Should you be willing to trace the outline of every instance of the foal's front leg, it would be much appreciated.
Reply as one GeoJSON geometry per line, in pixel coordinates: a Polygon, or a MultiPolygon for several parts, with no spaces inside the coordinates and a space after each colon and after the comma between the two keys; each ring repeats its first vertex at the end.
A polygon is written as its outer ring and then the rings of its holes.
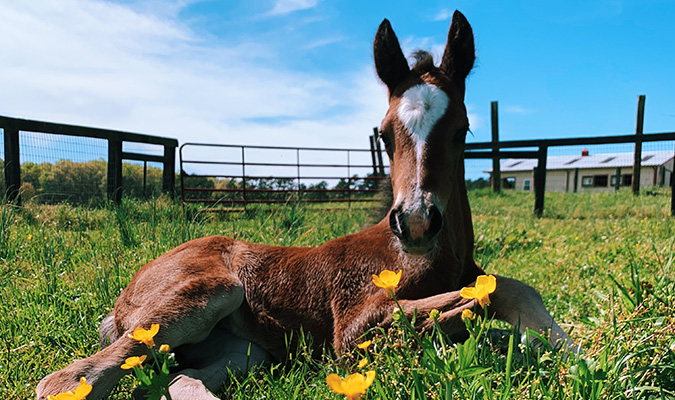
{"type": "Polygon", "coordinates": [[[505,321],[514,326],[519,326],[520,332],[524,332],[528,329],[548,335],[550,345],[554,348],[559,348],[565,351],[578,352],[580,348],[568,336],[566,332],[558,325],[546,309],[538,292],[532,287],[514,279],[497,276],[497,290],[490,296],[491,302],[489,309],[497,319],[505,321]]]}
{"type": "MultiPolygon", "coordinates": [[[[553,319],[545,308],[540,296],[533,288],[517,280],[496,276],[497,284],[495,292],[490,295],[491,303],[488,309],[491,315],[514,326],[518,326],[521,333],[529,329],[545,334],[550,332],[549,341],[554,348],[561,347],[567,350],[577,351],[573,342],[553,319]]],[[[417,315],[415,327],[419,332],[429,331],[435,322],[427,318],[434,308],[441,312],[437,322],[446,334],[451,335],[465,331],[465,325],[461,317],[463,310],[476,308],[481,309],[476,300],[460,297],[460,291],[453,291],[417,300],[400,300],[399,303],[403,308],[407,317],[410,321],[415,313],[417,315]]],[[[353,318],[354,322],[336,333],[335,344],[338,349],[344,349],[353,345],[362,333],[373,326],[388,327],[393,323],[393,314],[398,308],[391,299],[387,299],[380,293],[367,302],[358,318],[353,318]]]]}

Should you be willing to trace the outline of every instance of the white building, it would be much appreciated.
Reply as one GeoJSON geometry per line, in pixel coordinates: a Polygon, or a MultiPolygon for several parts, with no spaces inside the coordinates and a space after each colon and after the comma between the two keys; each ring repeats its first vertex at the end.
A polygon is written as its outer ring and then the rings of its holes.
{"type": "MultiPolygon", "coordinates": [[[[605,191],[615,189],[618,175],[622,186],[632,186],[632,169],[634,158],[634,153],[611,153],[590,155],[587,150],[583,150],[581,155],[547,156],[546,184],[545,191],[572,192],[605,191]]],[[[646,188],[656,186],[670,186],[674,163],[674,151],[643,151],[640,176],[640,188],[646,188]]],[[[505,159],[500,162],[502,188],[530,191],[534,189],[534,169],[537,165],[537,159],[505,159]]],[[[492,181],[492,167],[484,170],[489,174],[492,181]]]]}

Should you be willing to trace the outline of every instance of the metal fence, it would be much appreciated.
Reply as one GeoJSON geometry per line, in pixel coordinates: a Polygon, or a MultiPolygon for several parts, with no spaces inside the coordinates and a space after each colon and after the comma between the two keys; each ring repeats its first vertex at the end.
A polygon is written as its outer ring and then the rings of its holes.
{"type": "Polygon", "coordinates": [[[249,204],[301,202],[309,203],[360,202],[374,201],[379,183],[388,172],[389,166],[384,164],[380,146],[375,139],[370,137],[371,149],[259,146],[250,146],[186,143],[180,146],[180,179],[183,202],[211,204],[234,210],[243,210],[249,204]]]}

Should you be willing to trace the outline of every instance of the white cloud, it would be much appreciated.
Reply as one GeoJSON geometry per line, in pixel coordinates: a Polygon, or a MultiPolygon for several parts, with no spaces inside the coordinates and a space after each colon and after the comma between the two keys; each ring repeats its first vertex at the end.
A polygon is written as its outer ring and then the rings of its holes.
{"type": "Polygon", "coordinates": [[[179,141],[302,146],[366,147],[371,127],[378,124],[386,109],[386,93],[379,85],[370,65],[351,73],[323,76],[285,69],[276,60],[283,49],[270,48],[268,44],[254,41],[212,48],[180,21],[102,1],[64,0],[58,2],[37,0],[32,2],[1,3],[0,47],[4,62],[0,65],[0,86],[8,96],[0,96],[0,110],[4,115],[177,137],[179,141]]]}
{"type": "Polygon", "coordinates": [[[471,104],[466,104],[467,111],[467,115],[469,122],[470,129],[473,131],[480,130],[485,128],[485,124],[484,119],[479,113],[475,111],[475,107],[471,104]]]}
{"type": "Polygon", "coordinates": [[[281,15],[290,13],[296,11],[312,8],[317,5],[319,0],[276,0],[273,8],[269,14],[272,15],[281,15]]]}
{"type": "Polygon", "coordinates": [[[433,21],[443,21],[451,19],[453,13],[450,9],[443,8],[437,13],[432,17],[433,21]]]}
{"type": "Polygon", "coordinates": [[[313,41],[301,47],[304,50],[310,50],[325,46],[331,45],[337,43],[339,43],[347,39],[343,36],[338,36],[334,37],[331,37],[319,39],[313,41]]]}
{"type": "MultiPolygon", "coordinates": [[[[194,142],[231,144],[355,148],[366,148],[373,127],[379,124],[387,109],[387,89],[379,83],[370,60],[352,71],[319,75],[285,68],[280,60],[284,57],[284,49],[251,37],[228,45],[210,43],[175,17],[181,13],[175,2],[171,12],[152,13],[147,1],[143,7],[128,6],[96,0],[35,0],[31,2],[1,2],[0,48],[4,63],[0,63],[0,86],[6,95],[0,97],[0,114],[17,117],[122,130],[177,138],[179,143],[194,142]]],[[[480,118],[469,109],[469,117],[474,128],[481,124],[480,118]]]]}
{"type": "Polygon", "coordinates": [[[504,107],[504,112],[506,113],[513,114],[528,115],[533,113],[534,111],[532,110],[519,105],[508,105],[504,107]]]}

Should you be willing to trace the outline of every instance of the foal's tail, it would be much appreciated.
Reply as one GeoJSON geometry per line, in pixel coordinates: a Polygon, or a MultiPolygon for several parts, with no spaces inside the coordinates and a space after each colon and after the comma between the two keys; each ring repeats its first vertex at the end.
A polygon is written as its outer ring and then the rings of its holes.
{"type": "Polygon", "coordinates": [[[103,319],[99,327],[100,345],[102,349],[106,347],[117,340],[120,336],[116,329],[115,325],[114,316],[114,312],[111,312],[107,317],[103,319]]]}

